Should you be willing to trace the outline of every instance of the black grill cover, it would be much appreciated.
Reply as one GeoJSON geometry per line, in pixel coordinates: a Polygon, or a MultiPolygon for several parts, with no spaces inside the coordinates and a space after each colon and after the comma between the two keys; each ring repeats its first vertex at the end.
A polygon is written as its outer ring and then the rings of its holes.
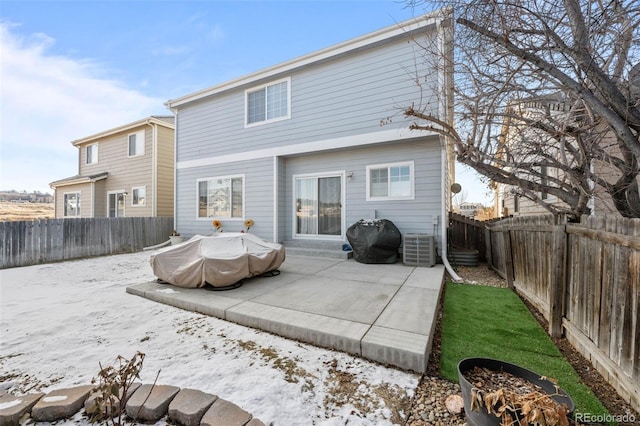
{"type": "Polygon", "coordinates": [[[361,219],[349,227],[346,233],[347,238],[353,250],[353,258],[360,263],[373,264],[391,264],[397,262],[397,255],[401,242],[401,234],[397,227],[390,221],[386,219],[381,219],[369,220],[361,219]]]}

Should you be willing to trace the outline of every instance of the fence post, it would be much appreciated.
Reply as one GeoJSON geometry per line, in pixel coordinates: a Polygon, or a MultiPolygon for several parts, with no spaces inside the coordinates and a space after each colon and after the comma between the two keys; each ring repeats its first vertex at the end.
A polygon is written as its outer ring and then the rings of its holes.
{"type": "Polygon", "coordinates": [[[509,288],[514,288],[514,273],[512,253],[510,236],[510,232],[507,228],[507,230],[503,231],[504,236],[504,240],[505,272],[507,284],[509,288]]]}
{"type": "Polygon", "coordinates": [[[551,277],[549,285],[549,333],[551,337],[558,338],[562,336],[563,332],[562,321],[564,315],[564,311],[565,277],[566,249],[567,234],[564,225],[553,226],[552,236],[551,255],[551,277]]]}
{"type": "Polygon", "coordinates": [[[492,253],[491,232],[489,228],[485,223],[484,229],[485,241],[485,259],[490,270],[493,265],[492,253]]]}

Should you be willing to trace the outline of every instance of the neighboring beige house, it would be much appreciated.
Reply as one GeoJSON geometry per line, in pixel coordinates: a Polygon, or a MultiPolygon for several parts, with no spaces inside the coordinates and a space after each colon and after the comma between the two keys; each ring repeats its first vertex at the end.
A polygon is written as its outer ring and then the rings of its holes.
{"type": "MultiPolygon", "coordinates": [[[[493,182],[492,186],[495,194],[494,208],[500,217],[511,216],[549,214],[549,210],[542,205],[522,195],[515,186],[493,182]]],[[[510,111],[515,115],[519,114],[531,118],[546,113],[556,117],[559,117],[566,113],[568,107],[557,95],[544,98],[533,99],[517,105],[510,111]]],[[[600,187],[593,184],[593,195],[589,198],[588,206],[593,214],[602,215],[619,215],[610,196],[600,187]]],[[[512,147],[517,145],[520,140],[534,134],[534,130],[529,130],[526,125],[513,117],[506,120],[502,130],[503,143],[512,147]]],[[[594,159],[592,163],[593,173],[612,182],[617,178],[617,173],[613,167],[608,164],[594,159]]],[[[555,169],[549,170],[545,167],[538,167],[534,169],[541,175],[540,179],[566,179],[555,169]]],[[[538,193],[537,195],[543,203],[551,205],[564,205],[563,201],[548,193],[538,193]]],[[[559,158],[561,154],[557,145],[550,144],[545,146],[546,154],[559,158]]],[[[619,156],[614,139],[611,143],[602,143],[610,153],[619,156]]],[[[531,161],[536,158],[535,154],[528,153],[529,157],[522,157],[515,160],[520,162],[524,159],[531,161]]],[[[570,159],[570,155],[565,152],[565,156],[570,159]]],[[[611,138],[605,134],[604,138],[611,138]]]]}
{"type": "Polygon", "coordinates": [[[458,206],[458,210],[459,214],[467,217],[474,218],[482,211],[484,207],[481,203],[477,203],[463,202],[458,206]]]}
{"type": "MultiPolygon", "coordinates": [[[[495,210],[500,216],[545,214],[550,212],[542,206],[523,196],[519,195],[516,187],[493,182],[492,186],[495,192],[495,210]]],[[[515,116],[536,117],[545,112],[553,117],[562,119],[563,115],[569,110],[569,106],[564,102],[561,93],[538,98],[531,98],[515,104],[512,112],[515,116]]],[[[602,187],[592,184],[593,192],[589,201],[588,206],[594,215],[606,215],[621,216],[616,208],[610,195],[606,193],[602,187]]],[[[522,130],[523,126],[516,118],[512,117],[505,121],[502,131],[503,144],[515,146],[520,139],[527,136],[532,130],[522,130]]],[[[615,182],[620,176],[620,171],[607,162],[593,158],[591,164],[593,173],[611,183],[615,182]]],[[[601,124],[602,141],[600,143],[606,153],[619,158],[622,156],[615,137],[601,124]]],[[[640,102],[640,64],[636,64],[629,72],[630,102],[640,102]]],[[[536,170],[542,175],[542,179],[555,178],[563,180],[563,176],[556,171],[539,168],[536,170]]],[[[540,193],[542,202],[550,204],[560,204],[564,203],[550,194],[540,193]]],[[[569,153],[560,154],[557,144],[552,144],[545,148],[547,153],[553,153],[553,156],[564,155],[571,160],[569,153]]],[[[637,179],[640,186],[640,174],[637,179]]]]}
{"type": "Polygon", "coordinates": [[[115,217],[134,216],[141,217],[174,216],[174,143],[175,121],[174,116],[150,116],[150,117],[71,142],[79,151],[79,169],[77,175],[49,183],[55,192],[55,217],[115,217]]]}

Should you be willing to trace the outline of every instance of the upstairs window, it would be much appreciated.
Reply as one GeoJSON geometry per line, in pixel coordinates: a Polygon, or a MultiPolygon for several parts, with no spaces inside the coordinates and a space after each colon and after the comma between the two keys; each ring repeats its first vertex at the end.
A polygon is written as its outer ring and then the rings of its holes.
{"type": "Polygon", "coordinates": [[[250,126],[290,118],[290,79],[286,79],[262,86],[250,89],[245,92],[246,116],[245,125],[250,126]]]}
{"type": "Polygon", "coordinates": [[[367,200],[371,201],[378,200],[405,200],[414,199],[414,165],[412,161],[411,162],[395,163],[390,164],[372,165],[366,167],[367,179],[367,200]]]}
{"type": "Polygon", "coordinates": [[[135,156],[144,155],[145,151],[145,131],[141,131],[136,133],[130,134],[128,136],[128,156],[131,157],[135,156]]]}
{"type": "Polygon", "coordinates": [[[98,145],[96,144],[92,144],[87,146],[86,147],[86,164],[94,164],[98,162],[98,145]]]}
{"type": "Polygon", "coordinates": [[[231,176],[217,177],[202,179],[197,181],[198,189],[198,218],[241,219],[244,215],[244,177],[240,175],[238,176],[231,176]]]}

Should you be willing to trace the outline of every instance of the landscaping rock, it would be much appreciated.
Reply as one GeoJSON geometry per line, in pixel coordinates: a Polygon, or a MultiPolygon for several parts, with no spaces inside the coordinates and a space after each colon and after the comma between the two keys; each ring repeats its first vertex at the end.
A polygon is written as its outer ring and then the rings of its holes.
{"type": "Polygon", "coordinates": [[[45,393],[30,394],[22,396],[16,396],[4,392],[0,394],[0,426],[9,426],[18,425],[20,420],[38,401],[45,393]]]}
{"type": "Polygon", "coordinates": [[[168,414],[169,418],[179,424],[186,426],[198,426],[205,413],[218,398],[216,395],[209,394],[198,390],[186,389],[182,389],[169,404],[168,414]]]}
{"type": "MultiPolygon", "coordinates": [[[[87,415],[91,417],[96,413],[97,409],[94,404],[99,394],[97,391],[91,393],[88,397],[84,404],[85,411],[87,415]]],[[[124,409],[127,401],[135,392],[141,385],[138,381],[131,384],[129,389],[125,400],[122,403],[124,409]]],[[[106,413],[102,413],[103,416],[111,418],[117,415],[119,411],[119,407],[113,406],[114,407],[109,406],[106,413]]],[[[122,398],[122,390],[121,388],[119,397],[122,398]]],[[[118,402],[114,400],[114,405],[118,402]]]]}
{"type": "Polygon", "coordinates": [[[32,418],[36,421],[45,422],[51,422],[61,420],[72,416],[78,412],[82,407],[90,392],[93,390],[94,386],[90,385],[84,385],[84,386],[55,390],[42,397],[33,407],[31,413],[32,418]]]}
{"type": "Polygon", "coordinates": [[[205,414],[201,421],[201,426],[243,426],[251,420],[253,416],[236,405],[228,401],[221,399],[217,399],[205,414]]]}
{"type": "Polygon", "coordinates": [[[245,426],[265,426],[265,424],[260,420],[256,418],[252,418],[245,426]]]}
{"type": "Polygon", "coordinates": [[[126,404],[126,412],[128,416],[136,420],[155,422],[159,420],[167,414],[168,406],[181,389],[175,386],[146,384],[140,386],[136,391],[129,399],[126,404]]]}
{"type": "Polygon", "coordinates": [[[452,414],[457,415],[461,414],[464,409],[464,402],[462,396],[458,395],[449,395],[446,400],[445,403],[447,410],[452,414]]]}

